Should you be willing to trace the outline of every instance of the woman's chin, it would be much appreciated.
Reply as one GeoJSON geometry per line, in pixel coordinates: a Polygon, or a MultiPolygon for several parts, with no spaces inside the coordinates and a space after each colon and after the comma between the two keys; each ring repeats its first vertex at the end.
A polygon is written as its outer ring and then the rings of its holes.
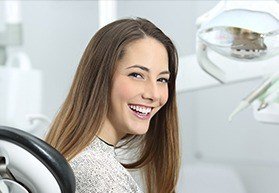
{"type": "Polygon", "coordinates": [[[135,128],[132,132],[131,130],[131,134],[136,135],[143,135],[147,133],[148,129],[149,128],[141,128],[137,129],[135,131],[135,128]]]}

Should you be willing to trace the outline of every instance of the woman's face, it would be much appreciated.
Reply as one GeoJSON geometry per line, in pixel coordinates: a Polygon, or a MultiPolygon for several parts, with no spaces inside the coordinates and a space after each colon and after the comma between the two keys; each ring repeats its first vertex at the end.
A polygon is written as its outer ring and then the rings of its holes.
{"type": "Polygon", "coordinates": [[[164,106],[168,99],[168,81],[170,77],[170,74],[168,66],[168,56],[167,51],[163,45],[158,41],[147,36],[146,38],[135,41],[129,44],[125,49],[124,57],[116,63],[116,70],[112,80],[111,101],[108,114],[104,126],[111,136],[112,134],[117,135],[118,140],[127,134],[133,134],[138,135],[145,134],[148,130],[151,118],[164,106]]]}

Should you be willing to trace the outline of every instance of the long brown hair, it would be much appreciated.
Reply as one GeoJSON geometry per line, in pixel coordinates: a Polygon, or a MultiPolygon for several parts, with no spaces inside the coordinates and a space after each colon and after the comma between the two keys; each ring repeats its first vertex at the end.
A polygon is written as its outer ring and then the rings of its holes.
{"type": "Polygon", "coordinates": [[[100,129],[109,109],[111,89],[111,81],[115,71],[117,60],[121,59],[125,53],[125,46],[134,41],[147,37],[151,37],[162,43],[166,49],[168,54],[170,77],[168,85],[169,97],[167,102],[151,120],[149,128],[146,134],[142,136],[131,136],[127,135],[125,139],[129,138],[129,143],[138,140],[140,143],[140,152],[137,160],[132,163],[122,165],[128,169],[142,169],[144,176],[147,193],[174,193],[178,178],[180,163],[180,154],[178,124],[175,83],[178,65],[178,58],[176,49],[171,40],[158,28],[148,20],[140,18],[134,19],[124,19],[118,20],[107,25],[100,29],[93,37],[86,48],[80,62],[68,95],[65,101],[53,122],[45,140],[63,154],[67,160],[71,160],[75,156],[91,143],[100,129]]]}

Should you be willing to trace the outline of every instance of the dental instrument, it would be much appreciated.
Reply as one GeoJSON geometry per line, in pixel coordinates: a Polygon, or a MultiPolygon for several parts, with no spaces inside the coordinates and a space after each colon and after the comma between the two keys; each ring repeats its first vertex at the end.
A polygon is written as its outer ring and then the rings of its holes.
{"type": "Polygon", "coordinates": [[[248,107],[254,101],[258,98],[261,102],[261,106],[257,109],[260,110],[266,107],[267,107],[267,103],[276,100],[277,93],[279,90],[279,72],[277,72],[265,81],[255,90],[241,101],[240,103],[236,108],[231,114],[229,117],[229,121],[231,122],[233,117],[238,113],[248,107]]]}

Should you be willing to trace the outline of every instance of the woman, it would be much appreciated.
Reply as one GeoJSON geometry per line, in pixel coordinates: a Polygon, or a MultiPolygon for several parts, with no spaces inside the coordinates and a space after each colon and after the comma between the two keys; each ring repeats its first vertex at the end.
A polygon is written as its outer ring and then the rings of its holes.
{"type": "Polygon", "coordinates": [[[76,176],[77,192],[112,192],[116,193],[137,192],[142,192],[137,184],[126,169],[140,169],[144,175],[145,192],[152,193],[173,193],[177,183],[180,163],[178,123],[175,90],[175,82],[177,71],[177,52],[172,42],[164,33],[148,20],[140,18],[134,19],[122,19],[111,23],[100,29],[90,41],[81,59],[69,93],[63,105],[55,119],[45,140],[63,154],[70,163],[76,176]],[[138,151],[133,162],[124,164],[117,161],[114,154],[115,148],[126,147],[131,148],[133,144],[138,151]]]}

